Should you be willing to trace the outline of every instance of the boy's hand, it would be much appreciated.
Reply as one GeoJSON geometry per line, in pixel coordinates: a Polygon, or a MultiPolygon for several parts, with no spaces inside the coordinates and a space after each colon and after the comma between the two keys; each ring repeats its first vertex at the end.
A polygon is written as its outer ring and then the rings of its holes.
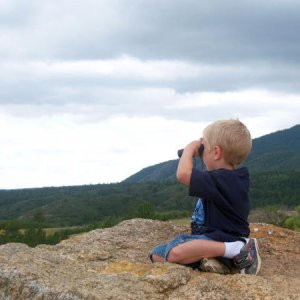
{"type": "Polygon", "coordinates": [[[187,152],[187,154],[192,154],[192,157],[196,156],[197,154],[198,156],[198,152],[200,147],[202,143],[202,139],[198,140],[193,141],[187,145],[184,149],[184,152],[187,152]]]}

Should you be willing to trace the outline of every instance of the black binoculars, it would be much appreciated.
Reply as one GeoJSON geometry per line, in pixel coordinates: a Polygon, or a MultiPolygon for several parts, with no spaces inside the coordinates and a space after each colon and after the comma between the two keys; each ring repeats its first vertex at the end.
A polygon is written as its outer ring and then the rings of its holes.
{"type": "MultiPolygon", "coordinates": [[[[203,154],[204,150],[204,146],[202,143],[198,150],[198,154],[201,159],[202,159],[203,154]]],[[[182,156],[184,149],[179,149],[177,153],[179,158],[182,156]]]]}

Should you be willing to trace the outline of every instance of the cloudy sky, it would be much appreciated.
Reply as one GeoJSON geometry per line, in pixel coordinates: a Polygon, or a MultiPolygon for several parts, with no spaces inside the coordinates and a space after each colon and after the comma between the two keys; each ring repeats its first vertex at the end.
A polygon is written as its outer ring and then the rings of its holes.
{"type": "Polygon", "coordinates": [[[238,118],[248,126],[254,138],[300,123],[300,40],[299,36],[300,20],[300,0],[243,0],[239,1],[227,0],[57,0],[50,1],[34,0],[0,0],[0,189],[119,182],[145,167],[168,160],[176,158],[177,149],[200,137],[204,126],[217,119],[238,118]]]}

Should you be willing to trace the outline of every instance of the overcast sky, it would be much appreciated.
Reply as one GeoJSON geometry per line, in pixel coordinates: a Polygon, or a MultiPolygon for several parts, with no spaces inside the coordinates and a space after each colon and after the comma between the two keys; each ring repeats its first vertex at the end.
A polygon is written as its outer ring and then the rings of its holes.
{"type": "Polygon", "coordinates": [[[300,0],[243,0],[239,1],[227,0],[57,0],[50,1],[34,0],[0,0],[0,189],[119,182],[145,167],[176,158],[177,149],[200,137],[205,126],[217,119],[238,118],[248,126],[254,138],[282,129],[288,128],[300,123],[300,0]]]}

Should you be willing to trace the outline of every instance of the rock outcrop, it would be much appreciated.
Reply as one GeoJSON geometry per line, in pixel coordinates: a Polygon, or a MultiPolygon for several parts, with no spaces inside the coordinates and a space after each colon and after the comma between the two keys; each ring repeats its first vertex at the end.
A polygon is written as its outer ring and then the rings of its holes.
{"type": "Polygon", "coordinates": [[[164,222],[141,219],[132,219],[121,223],[113,228],[99,229],[83,234],[72,237],[54,246],[42,245],[32,248],[22,244],[8,244],[0,246],[0,299],[33,299],[40,300],[57,299],[61,300],[78,299],[216,299],[300,299],[300,234],[289,230],[265,224],[251,224],[251,235],[259,239],[262,261],[262,269],[258,276],[236,274],[232,275],[224,275],[194,271],[187,267],[169,263],[161,264],[152,264],[148,259],[148,252],[153,246],[166,241],[180,233],[189,231],[189,227],[175,225],[168,222],[164,222]]]}

